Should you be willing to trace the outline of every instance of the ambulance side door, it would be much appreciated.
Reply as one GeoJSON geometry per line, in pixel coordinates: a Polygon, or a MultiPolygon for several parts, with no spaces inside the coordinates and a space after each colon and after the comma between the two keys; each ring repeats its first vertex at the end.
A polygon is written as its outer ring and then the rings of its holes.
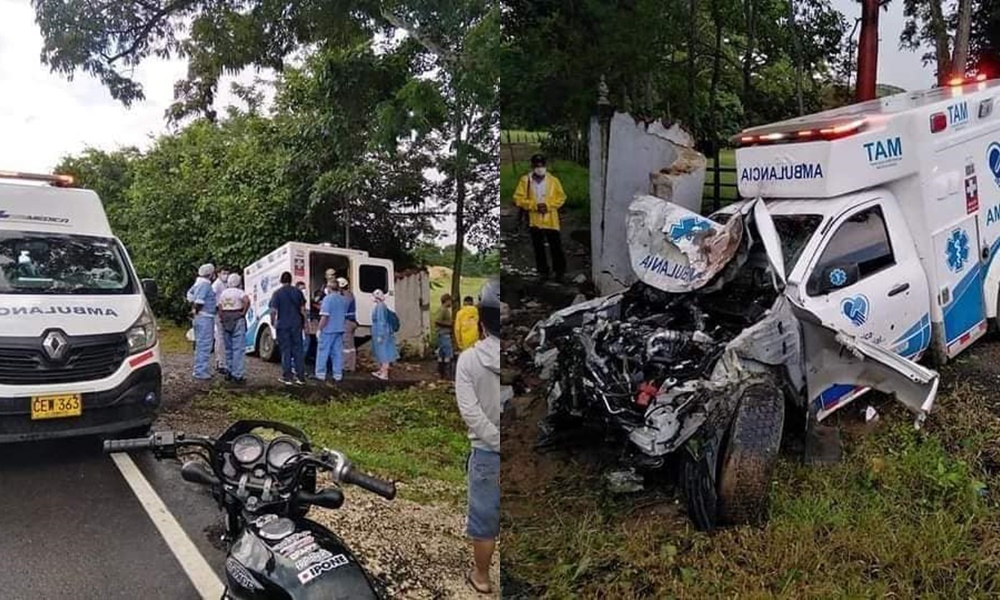
{"type": "Polygon", "coordinates": [[[912,359],[919,357],[930,345],[929,296],[926,277],[906,222],[894,198],[887,195],[855,204],[836,218],[823,234],[823,239],[811,261],[806,278],[804,307],[819,316],[822,320],[864,340],[912,359]]]}

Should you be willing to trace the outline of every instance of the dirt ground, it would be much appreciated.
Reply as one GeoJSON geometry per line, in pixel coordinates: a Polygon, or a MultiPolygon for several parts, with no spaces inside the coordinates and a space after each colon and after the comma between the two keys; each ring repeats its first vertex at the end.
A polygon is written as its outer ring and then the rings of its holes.
{"type": "MultiPolygon", "coordinates": [[[[391,597],[421,599],[479,598],[488,597],[474,592],[465,582],[465,575],[471,564],[471,548],[464,536],[465,506],[446,503],[424,505],[402,498],[389,502],[358,489],[345,489],[346,501],[340,510],[313,509],[310,516],[340,534],[376,577],[386,585],[391,597]]],[[[251,357],[247,358],[247,385],[236,389],[243,393],[277,392],[290,394],[312,401],[338,394],[373,394],[390,387],[405,387],[436,378],[436,365],[431,362],[397,364],[388,383],[376,380],[370,374],[374,366],[362,350],[357,373],[349,374],[336,386],[313,383],[300,387],[287,387],[279,383],[280,366],[251,357]]],[[[217,434],[229,424],[226,415],[193,407],[194,398],[211,390],[228,387],[222,378],[206,383],[193,380],[191,376],[193,358],[191,353],[164,354],[164,409],[157,427],[177,429],[202,434],[217,434]]],[[[446,483],[424,480],[399,484],[400,489],[409,486],[422,497],[455,497],[463,492],[449,489],[446,483]]],[[[497,551],[492,570],[495,589],[500,590],[500,557],[497,551]]]]}

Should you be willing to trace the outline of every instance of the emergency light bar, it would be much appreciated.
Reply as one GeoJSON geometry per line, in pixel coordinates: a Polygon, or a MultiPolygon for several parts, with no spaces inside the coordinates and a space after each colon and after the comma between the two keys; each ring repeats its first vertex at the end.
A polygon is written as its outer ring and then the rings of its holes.
{"type": "Polygon", "coordinates": [[[743,133],[731,138],[731,142],[740,147],[798,141],[830,141],[856,134],[864,130],[867,125],[867,119],[863,117],[846,122],[842,119],[811,122],[809,128],[803,129],[803,123],[793,123],[783,126],[777,125],[767,133],[753,134],[743,133]]]}
{"type": "Polygon", "coordinates": [[[951,87],[959,87],[967,84],[984,82],[988,79],[986,73],[981,73],[974,76],[966,77],[954,77],[948,80],[947,85],[951,87]]]}
{"type": "Polygon", "coordinates": [[[46,182],[56,187],[71,187],[75,184],[75,180],[72,175],[60,174],[41,174],[5,171],[0,171],[0,179],[6,179],[32,181],[46,182]]]}

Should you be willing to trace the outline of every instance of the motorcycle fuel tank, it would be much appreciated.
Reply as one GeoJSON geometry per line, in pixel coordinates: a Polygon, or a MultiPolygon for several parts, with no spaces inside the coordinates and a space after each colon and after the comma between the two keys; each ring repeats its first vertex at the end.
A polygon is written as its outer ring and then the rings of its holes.
{"type": "Polygon", "coordinates": [[[226,564],[226,574],[230,598],[242,600],[273,600],[352,599],[363,600],[380,598],[369,576],[345,544],[332,532],[309,520],[293,521],[273,515],[265,515],[250,523],[233,546],[226,564]]]}

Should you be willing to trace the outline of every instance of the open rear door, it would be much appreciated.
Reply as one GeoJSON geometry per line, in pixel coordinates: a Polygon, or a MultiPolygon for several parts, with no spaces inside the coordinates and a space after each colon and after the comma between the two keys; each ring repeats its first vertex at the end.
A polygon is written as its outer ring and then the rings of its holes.
{"type": "Polygon", "coordinates": [[[836,386],[853,387],[852,399],[873,388],[893,396],[916,416],[915,425],[919,427],[933,407],[939,384],[939,374],[887,349],[882,348],[823,322],[813,313],[792,303],[792,309],[802,327],[806,364],[806,374],[810,414],[820,420],[847,402],[838,402],[836,406],[824,406],[824,393],[836,386]]]}
{"type": "Polygon", "coordinates": [[[358,324],[362,327],[370,327],[372,312],[374,305],[373,293],[377,290],[382,290],[386,295],[386,303],[391,309],[396,310],[395,293],[395,279],[393,261],[384,259],[366,257],[352,259],[352,266],[351,289],[355,296],[358,324]]]}

